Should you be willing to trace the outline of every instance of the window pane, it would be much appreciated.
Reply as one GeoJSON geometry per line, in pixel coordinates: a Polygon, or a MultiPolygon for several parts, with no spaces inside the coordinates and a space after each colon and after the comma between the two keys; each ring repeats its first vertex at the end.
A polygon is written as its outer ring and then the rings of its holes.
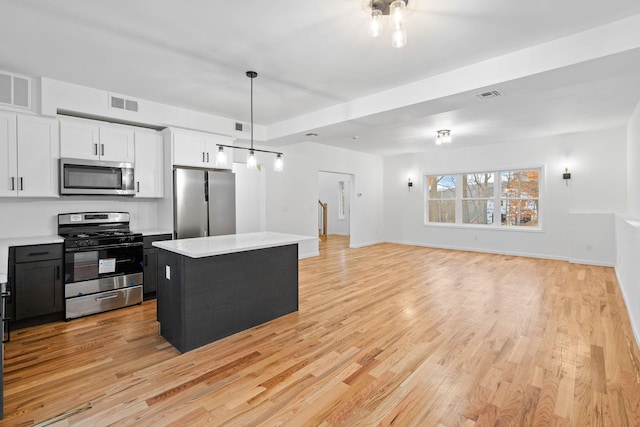
{"type": "Polygon", "coordinates": [[[455,200],[429,200],[429,222],[450,223],[455,223],[455,200]]]}
{"type": "Polygon", "coordinates": [[[539,198],[539,170],[528,170],[526,171],[511,171],[501,172],[501,198],[539,198]]]}
{"type": "Polygon", "coordinates": [[[469,174],[463,175],[463,198],[489,198],[493,197],[493,191],[494,184],[493,173],[477,173],[475,174],[469,174]]]}
{"type": "Polygon", "coordinates": [[[456,175],[448,175],[444,176],[428,176],[429,186],[429,193],[428,197],[432,200],[441,199],[455,199],[456,187],[456,175]]]}
{"type": "Polygon", "coordinates": [[[484,200],[479,199],[477,200],[462,200],[462,211],[463,217],[462,222],[469,224],[493,224],[493,200],[484,199],[484,200]]]}
{"type": "Polygon", "coordinates": [[[538,226],[538,199],[532,199],[520,200],[514,199],[501,200],[501,224],[507,226],[538,226]]]}

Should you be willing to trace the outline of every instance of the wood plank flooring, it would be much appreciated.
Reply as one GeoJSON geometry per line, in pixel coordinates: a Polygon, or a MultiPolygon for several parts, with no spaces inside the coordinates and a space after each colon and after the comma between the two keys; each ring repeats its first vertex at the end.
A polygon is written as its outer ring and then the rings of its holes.
{"type": "Polygon", "coordinates": [[[5,349],[5,418],[0,425],[71,425],[200,426],[204,425],[265,426],[640,426],[640,353],[634,341],[613,269],[555,261],[384,244],[348,250],[346,238],[331,236],[321,244],[321,256],[300,261],[300,311],[181,355],[157,334],[155,302],[99,315],[15,331],[5,349]]]}

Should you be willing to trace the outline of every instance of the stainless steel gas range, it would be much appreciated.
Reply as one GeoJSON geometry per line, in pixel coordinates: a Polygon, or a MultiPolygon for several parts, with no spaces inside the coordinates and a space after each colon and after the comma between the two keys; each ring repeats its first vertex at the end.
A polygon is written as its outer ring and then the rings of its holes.
{"type": "Polygon", "coordinates": [[[143,240],[141,234],[130,232],[130,214],[123,212],[82,212],[58,214],[58,234],[64,238],[64,258],[65,318],[69,319],[141,303],[143,298],[143,240]]]}

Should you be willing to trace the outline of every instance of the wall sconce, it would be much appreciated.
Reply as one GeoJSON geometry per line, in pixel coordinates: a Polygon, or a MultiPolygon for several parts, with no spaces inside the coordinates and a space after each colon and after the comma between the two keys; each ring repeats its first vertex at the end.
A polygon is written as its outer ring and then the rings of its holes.
{"type": "Polygon", "coordinates": [[[564,172],[562,176],[562,177],[565,181],[565,185],[568,186],[568,180],[572,179],[571,178],[571,173],[568,172],[568,167],[565,167],[564,172]]]}
{"type": "Polygon", "coordinates": [[[411,191],[411,189],[413,186],[413,181],[412,183],[411,178],[408,178],[408,190],[411,191]]]}

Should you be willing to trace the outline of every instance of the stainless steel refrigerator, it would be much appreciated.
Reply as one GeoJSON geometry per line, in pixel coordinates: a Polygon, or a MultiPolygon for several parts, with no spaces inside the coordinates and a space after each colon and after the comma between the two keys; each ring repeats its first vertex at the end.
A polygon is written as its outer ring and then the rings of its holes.
{"type": "Polygon", "coordinates": [[[186,168],[175,168],[173,177],[174,181],[174,238],[179,239],[198,237],[232,234],[236,233],[235,184],[235,174],[228,171],[220,171],[186,168]]]}

